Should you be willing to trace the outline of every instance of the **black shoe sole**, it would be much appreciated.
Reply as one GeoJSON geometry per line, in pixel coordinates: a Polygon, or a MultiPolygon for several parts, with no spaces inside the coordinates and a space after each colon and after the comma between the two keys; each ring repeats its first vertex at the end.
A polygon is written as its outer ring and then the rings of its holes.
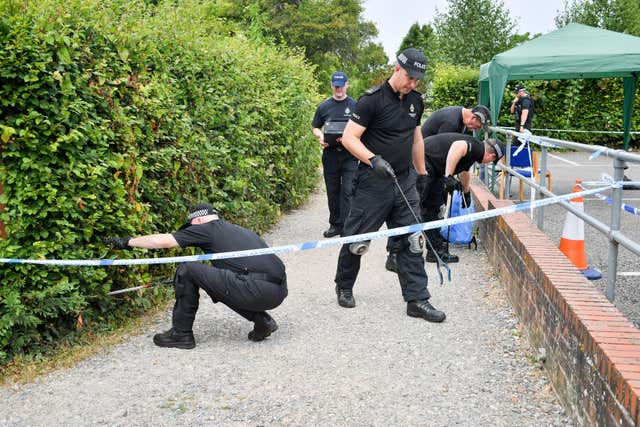
{"type": "Polygon", "coordinates": [[[356,305],[354,301],[354,303],[350,303],[342,302],[338,300],[339,307],[340,306],[346,308],[355,308],[356,305]]]}
{"type": "Polygon", "coordinates": [[[443,322],[446,318],[446,314],[442,319],[438,318],[432,318],[428,317],[425,313],[419,312],[415,312],[407,310],[407,315],[411,317],[417,318],[421,318],[427,321],[434,323],[439,323],[443,322]]]}
{"type": "Polygon", "coordinates": [[[195,342],[189,343],[160,343],[154,339],[154,344],[159,347],[168,348],[188,349],[192,349],[196,347],[196,346],[195,342]]]}

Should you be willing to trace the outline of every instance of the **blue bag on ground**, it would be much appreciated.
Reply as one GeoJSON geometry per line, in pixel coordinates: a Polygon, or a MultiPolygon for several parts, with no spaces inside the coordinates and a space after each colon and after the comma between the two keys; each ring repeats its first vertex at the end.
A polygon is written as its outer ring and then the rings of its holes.
{"type": "MultiPolygon", "coordinates": [[[[451,225],[449,231],[447,226],[441,227],[440,232],[441,235],[446,242],[448,235],[448,242],[456,244],[468,244],[473,240],[473,236],[475,221],[451,225]]],[[[462,192],[455,190],[452,196],[450,217],[455,217],[474,213],[474,207],[473,198],[471,198],[471,204],[467,207],[462,207],[462,192]]]]}

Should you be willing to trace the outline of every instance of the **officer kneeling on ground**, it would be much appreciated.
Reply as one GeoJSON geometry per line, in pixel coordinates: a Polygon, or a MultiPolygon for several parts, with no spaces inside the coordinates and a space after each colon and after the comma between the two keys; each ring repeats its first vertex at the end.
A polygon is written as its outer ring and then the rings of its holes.
{"type": "MultiPolygon", "coordinates": [[[[463,202],[467,206],[471,204],[470,183],[470,175],[461,173],[468,171],[475,162],[482,163],[492,162],[496,164],[502,157],[505,151],[505,145],[501,142],[494,139],[488,139],[483,142],[469,135],[454,133],[444,133],[424,138],[426,175],[418,175],[416,184],[421,201],[421,214],[424,221],[429,222],[439,219],[440,207],[445,202],[447,193],[452,193],[455,189],[463,192],[463,202]],[[454,178],[457,173],[461,180],[454,178]]],[[[458,257],[448,253],[444,240],[441,236],[438,229],[431,229],[426,232],[431,243],[441,259],[445,262],[457,262],[458,257]]],[[[389,270],[394,271],[398,243],[396,238],[387,246],[390,250],[386,265],[389,270]]],[[[436,254],[429,247],[426,258],[427,262],[437,262],[436,254]]]]}
{"type": "MultiPolygon", "coordinates": [[[[265,311],[278,307],[287,295],[286,275],[284,263],[274,254],[257,256],[212,260],[211,265],[197,262],[182,263],[177,267],[174,277],[175,302],[170,330],[155,335],[153,339],[155,344],[161,347],[172,347],[184,349],[195,348],[195,342],[192,327],[199,304],[199,288],[204,289],[214,302],[221,302],[254,324],[253,330],[247,335],[251,341],[262,341],[278,329],[277,322],[265,311]]],[[[191,207],[187,222],[176,232],[169,234],[156,234],[137,237],[109,238],[104,240],[118,249],[146,248],[153,249],[180,247],[198,247],[208,254],[264,248],[268,247],[264,240],[253,232],[219,218],[217,210],[211,204],[201,203],[191,207]]]]}

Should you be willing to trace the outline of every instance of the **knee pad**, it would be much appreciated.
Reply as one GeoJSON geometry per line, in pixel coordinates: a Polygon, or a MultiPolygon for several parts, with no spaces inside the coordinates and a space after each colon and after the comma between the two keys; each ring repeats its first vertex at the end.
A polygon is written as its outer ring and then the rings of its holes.
{"type": "Polygon", "coordinates": [[[408,245],[410,253],[418,254],[422,254],[425,246],[425,237],[422,231],[419,231],[407,236],[408,245]]]}
{"type": "Polygon", "coordinates": [[[369,249],[370,241],[364,241],[362,242],[355,242],[350,244],[349,247],[349,251],[354,255],[360,256],[365,254],[368,250],[369,249]]]}

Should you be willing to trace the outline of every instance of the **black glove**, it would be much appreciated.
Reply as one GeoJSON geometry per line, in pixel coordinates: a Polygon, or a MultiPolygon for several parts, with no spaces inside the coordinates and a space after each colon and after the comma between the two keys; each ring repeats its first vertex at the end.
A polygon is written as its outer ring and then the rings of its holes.
{"type": "Polygon", "coordinates": [[[132,237],[109,237],[104,239],[104,243],[113,246],[114,249],[131,250],[134,248],[130,246],[129,247],[129,242],[131,238],[132,237]]]}
{"type": "Polygon", "coordinates": [[[459,180],[455,178],[451,175],[449,175],[444,178],[444,190],[448,193],[452,193],[456,190],[462,191],[462,185],[459,180]]]}
{"type": "Polygon", "coordinates": [[[418,175],[416,181],[416,188],[421,199],[423,198],[425,191],[427,187],[427,176],[426,174],[424,175],[418,175]]]}
{"type": "Polygon", "coordinates": [[[467,208],[470,207],[471,203],[471,195],[470,191],[468,192],[466,192],[462,193],[463,199],[463,207],[467,208]]]}
{"type": "Polygon", "coordinates": [[[389,163],[380,156],[376,155],[369,159],[371,167],[372,167],[375,174],[382,178],[395,178],[395,173],[393,169],[389,163]]]}

